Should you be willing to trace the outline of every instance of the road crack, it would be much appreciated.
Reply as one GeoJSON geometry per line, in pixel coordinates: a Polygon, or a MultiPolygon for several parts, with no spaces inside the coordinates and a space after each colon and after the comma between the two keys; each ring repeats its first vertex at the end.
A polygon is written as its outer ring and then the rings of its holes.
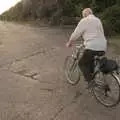
{"type": "Polygon", "coordinates": [[[57,113],[49,120],[56,120],[57,117],[68,107],[73,104],[77,104],[76,103],[74,100],[76,96],[75,96],[72,101],[68,104],[62,107],[57,111],[59,112],[55,112],[57,113]]]}

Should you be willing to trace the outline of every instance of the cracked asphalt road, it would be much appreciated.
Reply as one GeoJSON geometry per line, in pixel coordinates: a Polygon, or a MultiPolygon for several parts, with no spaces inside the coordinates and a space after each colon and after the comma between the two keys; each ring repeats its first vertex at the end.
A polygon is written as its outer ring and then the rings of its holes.
{"type": "Polygon", "coordinates": [[[0,22],[0,120],[114,120],[119,120],[120,114],[120,105],[115,108],[106,108],[97,102],[92,96],[89,91],[85,90],[85,86],[84,81],[80,81],[80,83],[76,86],[72,86],[67,83],[64,76],[63,71],[63,66],[64,60],[67,55],[71,53],[71,50],[65,48],[65,42],[67,41],[69,34],[72,30],[60,28],[40,27],[32,27],[28,25],[22,25],[10,23],[0,22]]]}

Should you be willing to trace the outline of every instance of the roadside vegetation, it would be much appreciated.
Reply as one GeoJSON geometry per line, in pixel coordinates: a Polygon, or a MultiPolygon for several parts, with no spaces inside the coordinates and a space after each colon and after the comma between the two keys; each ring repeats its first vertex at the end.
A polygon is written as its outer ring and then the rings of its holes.
{"type": "MultiPolygon", "coordinates": [[[[28,0],[26,1],[29,1],[28,3],[25,7],[23,4],[23,1],[24,1],[26,0],[20,1],[16,6],[3,13],[0,17],[1,20],[14,21],[40,21],[45,21],[49,24],[54,25],[76,25],[80,19],[81,17],[81,11],[86,7],[91,7],[96,15],[96,16],[100,17],[104,25],[105,33],[105,34],[109,36],[116,35],[120,33],[120,0],[56,0],[58,1],[53,4],[48,6],[42,4],[38,4],[39,2],[39,0],[28,0]],[[29,4],[30,1],[31,3],[32,4],[29,4]]],[[[47,0],[46,2],[48,2],[47,0]]]]}

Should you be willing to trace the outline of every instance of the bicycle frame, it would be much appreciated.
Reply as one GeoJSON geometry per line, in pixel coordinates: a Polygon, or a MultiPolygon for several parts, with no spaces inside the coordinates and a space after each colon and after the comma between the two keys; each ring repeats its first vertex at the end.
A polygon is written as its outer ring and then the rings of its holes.
{"type": "Polygon", "coordinates": [[[81,55],[81,53],[84,53],[80,51],[84,51],[84,45],[82,44],[79,45],[76,45],[75,47],[75,51],[73,51],[72,56],[74,59],[79,60],[79,58],[81,55]]]}

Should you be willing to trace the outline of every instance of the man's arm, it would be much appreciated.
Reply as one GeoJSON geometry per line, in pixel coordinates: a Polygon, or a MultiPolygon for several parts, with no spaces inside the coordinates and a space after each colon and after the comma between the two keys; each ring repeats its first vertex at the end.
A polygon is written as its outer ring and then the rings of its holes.
{"type": "Polygon", "coordinates": [[[85,22],[82,20],[81,20],[72,34],[67,44],[66,45],[68,48],[70,46],[72,42],[76,40],[81,36],[82,36],[82,35],[84,32],[85,26],[85,22]]]}

